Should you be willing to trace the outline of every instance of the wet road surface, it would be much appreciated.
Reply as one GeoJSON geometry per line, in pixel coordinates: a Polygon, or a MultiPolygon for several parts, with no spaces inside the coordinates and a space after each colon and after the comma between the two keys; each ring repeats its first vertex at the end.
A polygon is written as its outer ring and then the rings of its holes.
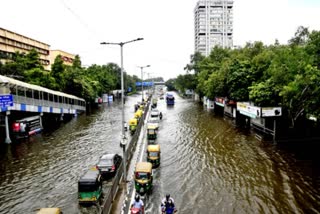
{"type": "MultiPolygon", "coordinates": [[[[158,100],[158,108],[163,114],[157,141],[161,147],[161,166],[154,171],[154,188],[152,194],[146,198],[146,212],[151,213],[158,213],[161,200],[168,192],[174,197],[179,213],[303,213],[320,213],[320,159],[317,154],[319,150],[317,146],[312,145],[280,145],[257,141],[252,133],[235,128],[231,120],[217,116],[190,100],[180,98],[175,93],[176,103],[174,107],[167,107],[164,100],[158,100]]],[[[123,155],[119,146],[121,127],[121,110],[119,101],[104,107],[89,116],[83,115],[62,126],[54,132],[35,136],[28,141],[9,145],[1,144],[0,171],[0,214],[11,213],[34,213],[37,208],[53,206],[61,207],[64,213],[72,214],[81,212],[77,199],[77,182],[81,175],[98,161],[99,157],[106,152],[115,152],[123,155]]],[[[133,114],[133,106],[142,97],[137,95],[128,98],[126,105],[126,122],[133,114]]]]}

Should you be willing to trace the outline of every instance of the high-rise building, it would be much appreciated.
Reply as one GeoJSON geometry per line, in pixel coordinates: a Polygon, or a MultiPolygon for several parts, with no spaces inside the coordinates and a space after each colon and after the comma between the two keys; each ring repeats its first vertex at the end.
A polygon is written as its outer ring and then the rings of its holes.
{"type": "Polygon", "coordinates": [[[209,55],[213,47],[217,45],[223,48],[231,48],[233,45],[233,0],[199,0],[194,10],[195,22],[195,52],[199,52],[207,57],[209,55]]]}

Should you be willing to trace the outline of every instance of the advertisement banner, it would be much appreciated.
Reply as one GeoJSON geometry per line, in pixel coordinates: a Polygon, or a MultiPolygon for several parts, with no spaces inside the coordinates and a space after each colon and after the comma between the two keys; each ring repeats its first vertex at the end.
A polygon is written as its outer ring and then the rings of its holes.
{"type": "Polygon", "coordinates": [[[261,107],[252,106],[248,103],[237,102],[237,110],[239,110],[241,114],[245,115],[252,118],[261,117],[261,107]]]}
{"type": "Polygon", "coordinates": [[[262,107],[262,117],[267,117],[282,116],[282,108],[280,107],[262,107]]]}

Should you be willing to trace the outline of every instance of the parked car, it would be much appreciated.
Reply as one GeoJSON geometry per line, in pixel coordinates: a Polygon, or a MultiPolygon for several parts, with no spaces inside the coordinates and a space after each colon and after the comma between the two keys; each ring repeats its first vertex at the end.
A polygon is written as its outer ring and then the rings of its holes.
{"type": "Polygon", "coordinates": [[[116,173],[122,161],[122,157],[120,155],[116,154],[106,154],[102,156],[101,157],[99,161],[96,166],[97,166],[97,168],[100,172],[100,173],[103,177],[104,178],[108,178],[113,177],[116,173]]]}

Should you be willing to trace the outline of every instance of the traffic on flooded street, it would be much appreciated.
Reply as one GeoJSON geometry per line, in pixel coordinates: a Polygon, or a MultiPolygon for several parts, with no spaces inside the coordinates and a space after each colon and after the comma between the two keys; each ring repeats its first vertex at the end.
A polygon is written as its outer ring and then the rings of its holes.
{"type": "MultiPolygon", "coordinates": [[[[232,120],[216,115],[190,99],[184,99],[174,92],[175,104],[168,106],[165,99],[158,99],[156,108],[162,115],[157,131],[147,134],[147,123],[145,127],[145,141],[150,140],[145,148],[142,161],[151,163],[152,171],[152,189],[141,195],[145,208],[145,213],[161,213],[161,201],[168,193],[172,198],[178,213],[316,213],[319,208],[319,160],[310,149],[295,149],[256,140],[252,132],[235,128],[232,120]]],[[[1,144],[0,205],[0,213],[34,213],[42,207],[58,207],[65,213],[99,213],[97,207],[79,205],[78,192],[78,183],[81,177],[99,162],[100,158],[108,152],[122,155],[120,143],[121,104],[116,101],[111,104],[102,105],[96,112],[90,115],[82,115],[52,132],[32,137],[28,140],[10,145],[1,144]]],[[[141,95],[134,95],[126,98],[125,109],[127,122],[135,112],[134,105],[141,100],[141,95]]],[[[141,173],[136,173],[137,178],[146,179],[142,176],[149,176],[146,166],[141,166],[141,173]]],[[[102,188],[107,189],[108,181],[102,188]]],[[[137,188],[132,180],[132,187],[137,188]]]]}

